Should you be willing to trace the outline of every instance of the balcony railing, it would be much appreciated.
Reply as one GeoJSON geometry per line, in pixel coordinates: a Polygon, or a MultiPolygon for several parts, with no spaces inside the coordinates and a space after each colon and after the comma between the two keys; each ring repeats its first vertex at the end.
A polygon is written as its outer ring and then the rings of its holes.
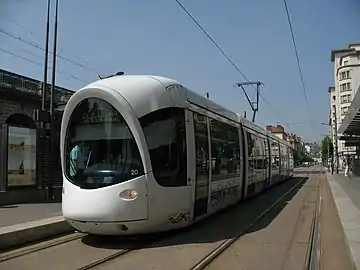
{"type": "MultiPolygon", "coordinates": [[[[9,91],[15,90],[33,94],[38,95],[40,99],[42,94],[43,83],[37,80],[33,79],[23,76],[7,71],[0,69],[0,87],[4,89],[9,89],[9,91]]],[[[54,102],[56,104],[62,104],[67,102],[74,92],[74,91],[60,87],[56,86],[55,87],[54,95],[55,93],[54,102]]],[[[50,98],[50,86],[48,83],[47,87],[48,91],[47,92],[47,100],[51,99],[50,98]]]]}

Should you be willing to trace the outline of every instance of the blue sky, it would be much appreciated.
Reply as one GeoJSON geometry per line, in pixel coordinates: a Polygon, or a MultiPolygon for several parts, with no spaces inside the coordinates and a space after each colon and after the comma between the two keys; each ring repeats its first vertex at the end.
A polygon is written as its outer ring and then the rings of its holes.
{"type": "MultiPolygon", "coordinates": [[[[294,132],[308,140],[319,140],[329,129],[320,122],[327,122],[329,111],[328,87],[334,82],[330,53],[332,49],[345,48],[351,43],[359,42],[360,4],[359,0],[287,0],[294,30],[314,124],[310,125],[286,15],[283,0],[226,0],[222,1],[204,0],[181,0],[183,4],[229,55],[251,81],[262,81],[265,85],[261,93],[271,107],[261,100],[257,123],[261,125],[282,123],[288,131],[294,132]]],[[[250,108],[243,93],[232,85],[244,80],[173,0],[150,1],[146,0],[60,0],[58,43],[58,53],[79,65],[74,65],[61,59],[57,59],[57,66],[61,74],[57,74],[56,83],[61,86],[76,90],[87,83],[97,79],[97,74],[107,75],[123,70],[128,74],[151,74],[172,77],[200,94],[210,93],[210,98],[234,111],[241,113],[245,110],[251,116],[250,108]]],[[[29,1],[23,0],[0,0],[0,28],[14,35],[43,46],[46,14],[46,0],[29,1]]],[[[42,80],[43,68],[2,51],[6,51],[42,64],[43,51],[0,33],[0,68],[42,80]]],[[[249,96],[254,97],[254,90],[249,89],[249,96]]]]}

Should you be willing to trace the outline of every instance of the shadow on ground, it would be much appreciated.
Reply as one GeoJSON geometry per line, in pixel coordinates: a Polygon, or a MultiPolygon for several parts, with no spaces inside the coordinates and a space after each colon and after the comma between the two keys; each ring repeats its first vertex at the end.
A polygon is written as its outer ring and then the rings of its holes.
{"type": "Polygon", "coordinates": [[[144,245],[148,248],[172,246],[177,245],[217,242],[235,237],[245,230],[258,216],[276,201],[284,194],[299,183],[299,185],[295,188],[286,196],[266,215],[254,226],[244,234],[250,233],[264,229],[276,218],[302,187],[308,180],[308,177],[295,177],[277,185],[263,193],[226,210],[218,213],[190,227],[172,232],[160,233],[135,237],[105,236],[97,236],[87,235],[82,238],[82,242],[86,245],[106,249],[124,249],[133,248],[139,245],[144,245]]]}

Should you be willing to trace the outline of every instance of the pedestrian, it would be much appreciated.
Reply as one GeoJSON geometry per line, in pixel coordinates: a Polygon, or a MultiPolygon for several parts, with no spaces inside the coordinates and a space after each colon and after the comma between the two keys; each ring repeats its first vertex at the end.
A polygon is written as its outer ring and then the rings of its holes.
{"type": "Polygon", "coordinates": [[[343,163],[345,166],[345,176],[350,177],[348,173],[349,171],[349,160],[344,157],[343,162],[343,163]]]}

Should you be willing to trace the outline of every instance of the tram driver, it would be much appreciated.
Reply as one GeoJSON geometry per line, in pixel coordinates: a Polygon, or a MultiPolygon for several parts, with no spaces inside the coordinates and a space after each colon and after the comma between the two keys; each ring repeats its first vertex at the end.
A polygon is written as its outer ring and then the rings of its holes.
{"type": "Polygon", "coordinates": [[[80,142],[76,142],[70,153],[70,175],[72,178],[79,177],[81,176],[84,171],[85,167],[85,161],[82,149],[82,146],[80,142]]]}

